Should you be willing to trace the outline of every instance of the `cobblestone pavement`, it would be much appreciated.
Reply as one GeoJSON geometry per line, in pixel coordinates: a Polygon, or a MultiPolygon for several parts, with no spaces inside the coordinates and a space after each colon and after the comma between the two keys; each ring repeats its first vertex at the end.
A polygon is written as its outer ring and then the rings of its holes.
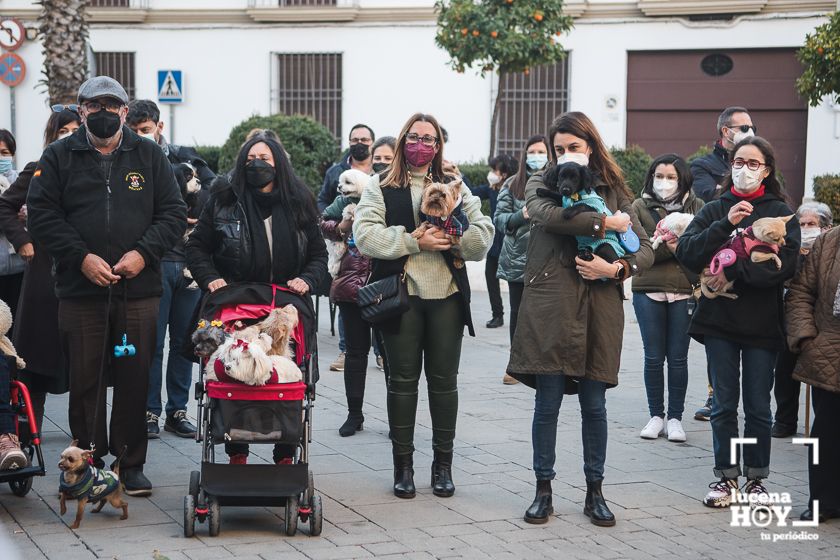
{"type": "MultiPolygon", "coordinates": [[[[0,488],[0,559],[12,558],[2,546],[16,546],[21,559],[54,558],[64,560],[95,558],[195,560],[236,557],[241,559],[446,558],[620,558],[680,557],[685,558],[840,558],[840,521],[804,530],[818,541],[780,540],[804,529],[789,527],[756,528],[730,527],[730,512],[710,510],[699,502],[713,479],[710,424],[693,420],[690,413],[706,398],[705,361],[702,346],[692,343],[685,427],[689,438],[686,443],[641,440],[637,435],[648,419],[643,385],[641,342],[629,302],[619,388],[608,391],[609,442],[604,492],[619,522],[612,528],[595,528],[582,513],[585,485],[582,473],[579,409],[574,398],[565,403],[558,428],[557,477],[553,487],[555,515],[546,526],[530,526],[521,519],[533,496],[530,432],[533,392],[525,386],[502,386],[501,379],[508,352],[508,327],[488,331],[482,325],[490,316],[486,293],[475,293],[473,307],[479,337],[465,339],[460,378],[460,409],[454,466],[455,496],[444,500],[433,496],[428,484],[431,459],[431,437],[427,401],[421,389],[415,460],[418,494],[415,500],[398,500],[391,492],[392,475],[382,372],[369,368],[364,431],[350,438],[340,438],[336,430],[345,417],[342,374],[327,371],[337,352],[337,339],[329,335],[327,307],[323,299],[320,334],[321,370],[311,460],[317,490],[324,498],[325,523],[321,538],[308,537],[305,526],[293,539],[282,535],[282,508],[223,508],[220,536],[207,537],[207,525],[198,525],[194,539],[182,537],[182,506],[190,471],[198,465],[201,450],[196,443],[162,432],[160,440],[150,442],[146,473],[156,486],[150,498],[129,498],[129,518],[124,522],[110,505],[97,515],[88,512],[79,530],[69,530],[73,512],[58,516],[56,463],[60,452],[68,443],[65,397],[50,398],[43,446],[48,472],[25,498],[14,497],[6,487],[0,488]]],[[[795,517],[807,503],[807,450],[786,440],[774,440],[769,490],[791,493],[795,517]]],[[[270,446],[252,446],[254,454],[270,459],[270,446]]],[[[563,332],[561,322],[545,327],[563,332]]]]}

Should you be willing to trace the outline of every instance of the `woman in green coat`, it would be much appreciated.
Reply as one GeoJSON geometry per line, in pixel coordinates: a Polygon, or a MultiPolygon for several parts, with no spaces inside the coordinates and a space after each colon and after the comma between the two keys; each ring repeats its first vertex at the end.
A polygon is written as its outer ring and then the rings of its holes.
{"type": "MultiPolygon", "coordinates": [[[[685,442],[686,435],[681,423],[688,381],[689,317],[689,303],[697,277],[685,269],[675,258],[677,240],[673,239],[659,245],[654,254],[654,264],[650,269],[633,278],[632,287],[634,308],[641,333],[644,350],[644,378],[650,419],[639,435],[644,439],[657,439],[663,432],[670,442],[685,442]],[[668,367],[668,402],[666,423],[664,400],[664,365],[667,357],[668,367]]],[[[647,172],[642,195],[632,204],[637,216],[649,236],[653,236],[658,222],[671,213],[698,214],[704,202],[695,196],[692,190],[692,175],[686,162],[676,154],[665,154],[655,159],[647,172]]]]}
{"type": "Polygon", "coordinates": [[[584,512],[595,525],[612,526],[616,522],[601,493],[607,442],[606,389],[617,385],[624,324],[622,281],[649,267],[654,258],[646,233],[632,211],[633,195],[626,186],[621,172],[589,118],[578,111],[562,114],[553,122],[547,135],[551,160],[556,164],[572,162],[588,166],[596,176],[595,191],[601,196],[612,215],[584,211],[569,219],[563,216],[563,208],[552,200],[538,195],[538,189],[545,188],[542,172],[533,175],[526,186],[526,207],[532,221],[525,273],[525,288],[507,372],[537,390],[532,428],[533,462],[537,483],[536,499],[524,515],[528,523],[545,523],[553,512],[551,482],[554,477],[557,420],[564,393],[577,392],[581,406],[584,471],[587,487],[584,512]],[[640,239],[640,249],[612,264],[597,256],[591,261],[579,259],[576,236],[604,237],[606,231],[625,232],[630,226],[640,239]]]}

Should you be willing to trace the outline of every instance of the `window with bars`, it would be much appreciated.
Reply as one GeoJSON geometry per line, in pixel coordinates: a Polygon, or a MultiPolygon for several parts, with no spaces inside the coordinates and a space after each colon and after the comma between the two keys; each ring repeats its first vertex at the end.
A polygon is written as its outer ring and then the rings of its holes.
{"type": "Polygon", "coordinates": [[[276,112],[289,115],[298,114],[310,116],[328,128],[336,138],[341,138],[342,104],[342,53],[277,53],[276,58],[276,97],[275,104],[276,112]]]}
{"type": "Polygon", "coordinates": [[[336,0],[279,0],[280,7],[325,7],[336,6],[336,0]]]}
{"type": "Polygon", "coordinates": [[[568,110],[568,56],[555,65],[532,68],[527,75],[523,73],[509,73],[502,75],[501,99],[496,129],[497,153],[505,153],[517,156],[529,138],[536,134],[544,134],[555,117],[568,110]]]}
{"type": "Polygon", "coordinates": [[[108,76],[118,81],[125,88],[130,100],[135,98],[135,52],[95,52],[95,65],[96,63],[95,75],[100,76],[108,76]]]}

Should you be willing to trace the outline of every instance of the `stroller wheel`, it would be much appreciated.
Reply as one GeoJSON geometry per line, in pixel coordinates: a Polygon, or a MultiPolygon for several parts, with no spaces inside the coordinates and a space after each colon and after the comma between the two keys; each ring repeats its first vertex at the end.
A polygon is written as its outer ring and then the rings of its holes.
{"type": "Polygon", "coordinates": [[[286,499],[285,514],[285,532],[287,536],[294,536],[297,530],[299,511],[299,500],[297,496],[291,496],[286,499]]]}
{"type": "Polygon", "coordinates": [[[199,490],[200,475],[200,471],[191,471],[190,475],[189,488],[189,493],[195,500],[198,496],[199,490]]]}
{"type": "Polygon", "coordinates": [[[11,490],[14,495],[19,497],[23,497],[27,495],[31,489],[32,485],[32,476],[24,480],[14,481],[10,481],[9,484],[11,490]]]}
{"type": "Polygon", "coordinates": [[[211,496],[207,496],[208,516],[209,532],[209,536],[215,537],[219,534],[220,530],[221,519],[220,506],[217,498],[211,496]]]}
{"type": "Polygon", "coordinates": [[[184,523],[183,527],[184,531],[184,536],[188,538],[193,537],[195,532],[195,522],[196,518],[195,505],[195,498],[190,494],[184,497],[184,523]]]}
{"type": "Polygon", "coordinates": [[[310,536],[320,536],[322,531],[323,521],[323,509],[321,496],[314,494],[310,502],[311,512],[309,516],[310,536]]]}

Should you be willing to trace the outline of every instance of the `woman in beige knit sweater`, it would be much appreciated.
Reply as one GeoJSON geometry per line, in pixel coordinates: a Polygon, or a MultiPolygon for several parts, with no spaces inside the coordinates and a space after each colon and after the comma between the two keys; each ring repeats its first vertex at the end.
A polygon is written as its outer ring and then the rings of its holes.
{"type": "Polygon", "coordinates": [[[420,373],[425,368],[433,433],[432,488],[436,496],[448,497],[454,493],[451,470],[458,401],[457,378],[464,324],[474,336],[469,309],[470,291],[464,260],[481,261],[493,240],[494,231],[490,218],[481,214],[480,201],[461,185],[462,208],[460,258],[452,254],[450,242],[442,229],[431,226],[418,240],[410,235],[420,223],[420,203],[424,189],[432,182],[448,182],[458,179],[443,174],[443,134],[435,117],[417,113],[410,118],[400,133],[392,166],[378,176],[374,176],[365,190],[357,207],[353,231],[355,242],[361,253],[372,258],[371,282],[405,270],[411,308],[401,316],[376,326],[383,343],[386,369],[389,373],[388,410],[394,461],[394,492],[397,497],[413,498],[416,492],[413,477],[413,442],[420,373]]]}

